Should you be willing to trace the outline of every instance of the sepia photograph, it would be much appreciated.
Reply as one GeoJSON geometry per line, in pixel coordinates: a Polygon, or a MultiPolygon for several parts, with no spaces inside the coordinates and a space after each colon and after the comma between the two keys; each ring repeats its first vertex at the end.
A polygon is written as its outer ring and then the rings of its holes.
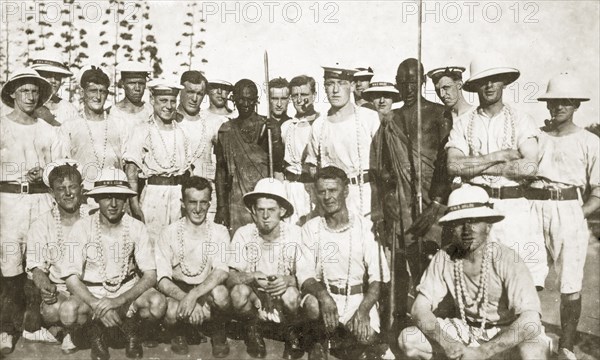
{"type": "Polygon", "coordinates": [[[0,359],[102,360],[117,359],[279,359],[340,360],[447,359],[600,360],[600,0],[379,0],[235,1],[155,0],[2,0],[0,12],[0,359]]]}

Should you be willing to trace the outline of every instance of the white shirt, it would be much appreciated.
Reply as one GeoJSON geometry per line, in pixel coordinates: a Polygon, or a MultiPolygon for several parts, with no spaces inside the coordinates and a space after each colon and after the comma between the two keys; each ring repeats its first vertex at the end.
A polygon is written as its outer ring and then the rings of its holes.
{"type": "Polygon", "coordinates": [[[299,175],[302,173],[302,165],[306,155],[306,148],[310,140],[312,128],[311,123],[306,120],[301,120],[294,118],[281,124],[281,133],[285,148],[284,160],[288,165],[286,169],[292,173],[299,175]]]}
{"type": "Polygon", "coordinates": [[[228,267],[226,263],[226,249],[230,242],[228,230],[222,225],[206,222],[199,226],[205,236],[201,238],[191,238],[190,234],[186,235],[185,226],[182,238],[183,242],[183,251],[179,241],[178,230],[180,226],[180,220],[164,228],[157,241],[155,252],[158,282],[164,277],[174,280],[182,281],[188,284],[200,284],[209,276],[211,272],[217,269],[228,272],[228,267]],[[180,259],[181,253],[188,271],[194,273],[199,271],[206,256],[206,262],[202,271],[197,276],[189,276],[183,273],[180,259]]]}
{"type": "Polygon", "coordinates": [[[326,113],[320,116],[313,124],[307,152],[306,162],[314,165],[318,164],[319,153],[321,157],[321,167],[335,166],[345,171],[349,177],[355,177],[359,175],[359,170],[364,172],[369,170],[371,141],[380,125],[378,113],[369,109],[355,106],[356,116],[351,114],[341,121],[335,122],[330,121],[326,113]]]}
{"type": "Polygon", "coordinates": [[[390,278],[390,272],[383,249],[375,240],[372,231],[372,221],[360,216],[351,215],[353,224],[351,228],[339,233],[328,230],[324,224],[324,218],[318,217],[309,220],[302,228],[302,257],[303,265],[298,267],[297,277],[300,285],[310,277],[322,281],[323,265],[329,284],[344,288],[347,280],[350,286],[363,284],[365,272],[368,276],[368,282],[388,282],[390,278]]]}
{"type": "MultiPolygon", "coordinates": [[[[491,118],[479,108],[475,108],[454,119],[452,128],[445,149],[454,148],[459,149],[465,156],[479,156],[506,149],[518,149],[527,139],[539,137],[539,130],[535,127],[531,118],[524,113],[505,104],[503,109],[497,114],[491,118]]],[[[499,176],[487,176],[483,175],[468,179],[470,183],[498,187],[515,186],[519,185],[518,180],[499,176]]]]}

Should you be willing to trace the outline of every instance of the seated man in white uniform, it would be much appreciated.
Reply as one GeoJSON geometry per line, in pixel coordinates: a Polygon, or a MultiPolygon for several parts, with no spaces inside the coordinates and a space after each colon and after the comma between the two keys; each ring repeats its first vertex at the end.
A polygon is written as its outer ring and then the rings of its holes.
{"type": "Polygon", "coordinates": [[[216,358],[226,357],[229,353],[222,312],[229,310],[229,293],[224,283],[228,277],[228,268],[226,264],[225,252],[230,242],[229,231],[224,227],[206,218],[210,207],[212,188],[208,179],[193,176],[182,183],[182,206],[184,210],[184,217],[164,229],[159,237],[155,251],[157,268],[158,288],[167,298],[167,311],[164,321],[173,335],[171,342],[171,350],[177,354],[189,354],[188,341],[184,330],[193,330],[184,324],[189,324],[194,328],[201,327],[207,319],[218,324],[211,338],[212,348],[212,355],[216,358]]]}
{"type": "Polygon", "coordinates": [[[296,318],[299,307],[300,297],[295,275],[297,270],[296,263],[300,254],[300,228],[283,220],[295,211],[287,199],[283,183],[273,178],[266,178],[259,181],[252,192],[245,194],[243,199],[246,206],[252,213],[254,223],[248,224],[238,229],[234,235],[229,251],[228,264],[231,270],[228,285],[231,289],[231,298],[234,311],[246,323],[246,342],[248,354],[253,357],[264,358],[266,354],[266,347],[258,325],[258,320],[282,323],[285,327],[284,334],[285,340],[284,359],[297,359],[303,355],[295,325],[296,318]]]}
{"type": "Polygon", "coordinates": [[[305,295],[302,305],[309,319],[315,321],[309,359],[327,359],[327,349],[324,340],[339,341],[338,344],[347,348],[343,358],[378,358],[382,355],[379,347],[374,346],[380,331],[380,320],[376,305],[380,298],[381,284],[389,281],[390,273],[383,249],[374,239],[371,221],[364,217],[350,212],[346,204],[348,193],[348,177],[344,171],[335,167],[325,167],[317,173],[315,186],[317,200],[322,208],[324,215],[310,220],[302,227],[302,262],[298,266],[298,280],[305,295]]]}
{"type": "Polygon", "coordinates": [[[128,197],[136,194],[129,186],[126,176],[122,170],[113,168],[105,168],[95,186],[88,194],[99,203],[99,211],[95,214],[85,217],[74,224],[67,239],[67,254],[59,264],[62,277],[66,280],[67,287],[72,296],[62,304],[60,311],[61,322],[68,327],[87,326],[91,344],[91,358],[97,360],[106,360],[110,358],[107,341],[106,328],[119,327],[125,335],[125,355],[129,358],[142,358],[143,352],[140,331],[141,319],[157,321],[164,316],[166,309],[166,301],[163,295],[153,288],[156,284],[156,271],[154,249],[144,224],[125,213],[125,206],[128,197]]]}
{"type": "Polygon", "coordinates": [[[450,359],[485,359],[511,349],[517,349],[522,359],[545,359],[548,342],[540,321],[541,307],[532,278],[521,258],[511,249],[498,242],[492,241],[489,235],[492,224],[503,220],[504,216],[492,208],[489,197],[484,189],[466,184],[451,193],[448,203],[448,213],[438,221],[451,229],[453,242],[435,255],[421,279],[411,313],[416,325],[403,330],[399,338],[400,348],[409,359],[432,359],[435,354],[443,355],[450,359]],[[437,318],[433,312],[447,295],[451,295],[458,318],[437,318]]]}
{"type": "MultiPolygon", "coordinates": [[[[71,160],[57,160],[48,165],[44,171],[43,178],[45,184],[50,188],[50,192],[54,199],[54,205],[51,210],[39,216],[32,225],[27,235],[26,269],[28,273],[28,279],[25,284],[27,307],[23,323],[23,338],[34,341],[57,342],[53,334],[47,328],[51,326],[60,324],[60,306],[70,295],[60,273],[60,267],[56,265],[64,254],[64,244],[74,223],[88,214],[89,207],[81,205],[82,191],[82,176],[78,169],[79,164],[71,160]]],[[[77,350],[71,339],[71,335],[67,333],[62,342],[62,353],[69,354],[77,350]]]]}

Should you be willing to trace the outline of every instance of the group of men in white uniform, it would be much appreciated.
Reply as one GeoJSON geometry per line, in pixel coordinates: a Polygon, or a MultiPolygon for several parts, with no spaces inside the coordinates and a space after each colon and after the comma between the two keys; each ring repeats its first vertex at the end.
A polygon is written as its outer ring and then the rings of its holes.
{"type": "MultiPolygon", "coordinates": [[[[375,240],[369,218],[371,211],[371,149],[382,122],[390,120],[390,107],[399,91],[376,81],[360,92],[361,102],[370,101],[375,111],[350,101],[358,76],[373,71],[324,66],[324,88],[331,107],[325,115],[315,112],[315,80],[305,75],[292,79],[287,88],[273,87],[275,119],[283,119],[282,98],[291,97],[297,116],[281,123],[281,139],[285,146],[283,179],[264,178],[242,199],[253,221],[231,234],[226,227],[214,223],[215,158],[213,152],[220,126],[233,116],[226,103],[232,84],[218,80],[209,81],[198,71],[184,72],[178,84],[160,79],[150,81],[151,102],[142,100],[150,70],[135,62],[121,64],[119,84],[126,97],[105,111],[110,81],[102,70],[93,66],[80,76],[84,104],[77,115],[64,115],[66,101],[58,98],[52,81],[71,74],[60,60],[39,58],[32,67],[15,73],[2,89],[2,102],[13,110],[2,115],[1,241],[2,259],[2,352],[12,352],[15,332],[24,309],[24,291],[39,294],[28,298],[23,324],[24,336],[56,340],[57,335],[46,328],[61,323],[67,330],[61,334],[64,353],[76,351],[72,330],[83,326],[90,335],[92,359],[109,359],[105,328],[120,326],[125,333],[127,357],[142,357],[140,322],[156,323],[162,320],[170,334],[172,351],[183,354],[189,351],[185,333],[177,332],[177,323],[200,325],[209,319],[223,319],[232,308],[238,321],[244,323],[248,354],[257,358],[267,356],[259,321],[282,323],[285,343],[284,358],[299,358],[305,352],[299,341],[301,313],[316,324],[309,331],[309,359],[326,358],[328,347],[348,350],[343,357],[378,358],[391,354],[372,345],[381,340],[378,310],[382,285],[391,278],[383,249],[375,240]],[[337,346],[339,338],[351,336],[360,346],[337,346]],[[211,107],[202,111],[199,106],[208,90],[211,107]]],[[[456,176],[463,184],[448,213],[492,203],[497,214],[463,216],[443,224],[466,229],[474,217],[487,220],[485,239],[512,248],[517,263],[524,261],[529,271],[523,274],[541,291],[547,273],[546,250],[555,264],[561,286],[561,357],[572,358],[581,306],[580,292],[589,233],[585,219],[600,207],[600,171],[598,167],[598,139],[573,124],[573,114],[586,98],[573,76],[565,73],[551,79],[545,97],[552,118],[540,132],[526,115],[502,101],[502,89],[520,77],[499,55],[473,60],[470,79],[462,83],[463,68],[455,66],[436,69],[428,73],[453,122],[441,164],[450,176],[456,176]],[[460,91],[478,92],[480,106],[469,108],[460,91]],[[470,195],[469,184],[487,193],[477,201],[455,200],[470,195]]],[[[435,309],[439,301],[425,291],[435,269],[429,267],[418,290],[431,302],[412,309],[415,319],[424,319],[423,305],[435,309]]],[[[227,356],[229,349],[223,327],[216,327],[211,338],[215,358],[227,356]]],[[[406,355],[429,359],[436,347],[416,350],[406,332],[399,340],[406,355]]],[[[486,310],[469,312],[468,326],[486,325],[486,310]]],[[[466,354],[465,349],[441,345],[447,356],[457,358],[466,354]]],[[[473,229],[453,233],[452,241],[469,242],[473,229]]],[[[494,339],[480,336],[477,342],[459,337],[466,347],[494,339]]],[[[449,257],[455,262],[469,254],[468,248],[449,257]]],[[[451,290],[457,309],[462,309],[460,295],[451,290]]],[[[531,283],[518,281],[516,295],[531,283]]],[[[484,296],[484,279],[475,295],[484,296]]],[[[475,266],[491,261],[484,256],[475,266]]],[[[536,305],[521,307],[539,312],[536,305]]],[[[478,271],[464,271],[468,278],[478,271]]]]}

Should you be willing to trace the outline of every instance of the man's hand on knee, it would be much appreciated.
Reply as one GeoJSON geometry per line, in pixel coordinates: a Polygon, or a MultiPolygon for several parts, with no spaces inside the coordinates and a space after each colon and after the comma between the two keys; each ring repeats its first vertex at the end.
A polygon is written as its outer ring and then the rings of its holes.
{"type": "Polygon", "coordinates": [[[349,330],[357,339],[360,343],[367,344],[373,336],[374,332],[370,325],[370,318],[369,313],[359,310],[357,310],[347,324],[349,330]]]}

